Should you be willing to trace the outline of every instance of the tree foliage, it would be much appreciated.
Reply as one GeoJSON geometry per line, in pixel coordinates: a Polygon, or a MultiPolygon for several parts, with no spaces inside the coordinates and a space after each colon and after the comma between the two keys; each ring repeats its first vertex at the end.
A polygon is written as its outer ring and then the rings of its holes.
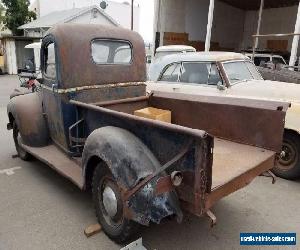
{"type": "Polygon", "coordinates": [[[5,9],[2,3],[0,1],[0,27],[1,25],[4,21],[4,15],[5,9]]]}
{"type": "Polygon", "coordinates": [[[22,35],[22,30],[18,30],[18,27],[35,19],[36,19],[36,14],[28,9],[30,2],[29,0],[1,0],[4,5],[6,9],[6,11],[3,22],[6,28],[10,29],[14,35],[22,35]]]}

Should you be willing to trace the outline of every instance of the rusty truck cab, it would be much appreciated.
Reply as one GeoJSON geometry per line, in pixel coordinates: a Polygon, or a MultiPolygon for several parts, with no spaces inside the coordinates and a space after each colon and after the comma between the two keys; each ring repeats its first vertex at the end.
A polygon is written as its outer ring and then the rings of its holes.
{"type": "MultiPolygon", "coordinates": [[[[70,126],[80,120],[74,106],[67,103],[71,99],[90,103],[102,101],[107,101],[142,96],[146,95],[145,84],[146,77],[145,54],[144,43],[141,37],[136,33],[119,28],[97,25],[64,24],[55,26],[49,32],[43,39],[41,49],[41,66],[43,78],[41,86],[43,95],[43,107],[48,120],[49,130],[51,139],[61,148],[72,155],[80,154],[79,147],[72,147],[69,136],[69,132],[70,126]]],[[[77,137],[81,137],[78,133],[77,137]]]]}

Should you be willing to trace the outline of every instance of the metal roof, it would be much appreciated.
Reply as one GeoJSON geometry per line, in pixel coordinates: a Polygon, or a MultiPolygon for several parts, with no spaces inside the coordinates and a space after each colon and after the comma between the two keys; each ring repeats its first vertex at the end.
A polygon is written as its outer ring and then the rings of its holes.
{"type": "Polygon", "coordinates": [[[183,53],[168,55],[159,59],[162,61],[174,61],[172,62],[181,61],[193,61],[214,62],[218,61],[235,60],[241,60],[247,58],[245,55],[239,53],[229,52],[224,52],[218,51],[216,52],[197,52],[183,53]]]}
{"type": "Polygon", "coordinates": [[[95,6],[91,6],[89,7],[79,8],[75,8],[67,10],[53,12],[45,16],[39,18],[31,22],[18,27],[18,29],[24,29],[45,28],[50,28],[55,25],[58,24],[63,23],[67,23],[81,15],[82,15],[94,9],[98,10],[103,16],[107,18],[110,22],[116,26],[120,25],[111,17],[101,9],[99,7],[95,6]]]}
{"type": "MultiPolygon", "coordinates": [[[[237,0],[219,0],[226,3],[232,6],[236,7],[240,9],[247,10],[257,10],[259,9],[261,0],[249,0],[245,1],[237,0]]],[[[265,0],[264,7],[265,9],[272,8],[278,8],[292,6],[297,5],[299,4],[299,0],[265,0]]]]}
{"type": "Polygon", "coordinates": [[[178,51],[181,52],[181,51],[185,51],[187,50],[196,52],[196,49],[195,48],[191,46],[181,45],[169,45],[165,46],[157,47],[156,52],[169,52],[176,51],[174,52],[178,51]]]}

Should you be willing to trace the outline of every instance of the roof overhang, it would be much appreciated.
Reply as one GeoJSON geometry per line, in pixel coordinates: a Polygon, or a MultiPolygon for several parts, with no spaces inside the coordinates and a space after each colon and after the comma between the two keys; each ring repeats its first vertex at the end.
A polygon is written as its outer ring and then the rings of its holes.
{"type": "MultiPolygon", "coordinates": [[[[224,2],[234,7],[245,10],[258,10],[260,7],[261,0],[250,0],[246,1],[236,0],[221,0],[219,1],[224,2]]],[[[265,0],[264,4],[264,8],[266,9],[271,8],[276,8],[287,7],[297,5],[299,4],[299,0],[265,0]]]]}

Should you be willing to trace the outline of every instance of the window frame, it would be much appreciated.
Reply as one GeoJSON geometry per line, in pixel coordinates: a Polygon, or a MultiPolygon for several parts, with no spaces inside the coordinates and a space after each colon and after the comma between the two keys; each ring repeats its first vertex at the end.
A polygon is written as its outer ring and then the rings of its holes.
{"type": "Polygon", "coordinates": [[[176,64],[179,65],[180,69],[180,72],[177,78],[177,81],[173,83],[178,83],[182,72],[182,62],[173,62],[165,66],[161,72],[159,78],[158,76],[158,81],[164,82],[168,82],[169,81],[165,81],[161,80],[164,75],[168,69],[172,66],[176,64]]]}
{"type": "MultiPolygon", "coordinates": [[[[101,38],[96,38],[92,40],[91,39],[90,46],[90,56],[93,63],[93,64],[98,65],[121,65],[125,66],[132,65],[133,61],[134,54],[133,47],[132,43],[130,41],[121,39],[117,39],[101,38]],[[131,58],[130,62],[126,63],[99,63],[94,60],[92,46],[95,41],[112,42],[120,42],[125,44],[123,45],[129,45],[131,52],[131,58]]],[[[109,53],[110,55],[110,52],[109,53]]]]}
{"type": "Polygon", "coordinates": [[[58,76],[56,75],[58,74],[57,67],[57,63],[56,48],[56,44],[54,40],[49,40],[43,47],[43,60],[42,65],[43,63],[43,68],[42,73],[43,75],[47,80],[56,81],[58,76]],[[46,68],[48,57],[48,46],[50,45],[53,44],[54,48],[55,67],[55,77],[52,77],[48,75],[46,71],[47,67],[46,68]]]}
{"type": "Polygon", "coordinates": [[[262,78],[261,74],[257,68],[257,66],[250,60],[245,60],[241,59],[239,60],[234,60],[224,61],[222,62],[222,66],[224,70],[224,74],[225,74],[227,79],[228,79],[229,86],[232,86],[240,83],[246,81],[244,80],[237,81],[233,83],[231,82],[226,70],[224,66],[224,64],[232,63],[237,62],[244,62],[251,75],[254,78],[250,80],[255,80],[254,76],[253,75],[253,74],[249,68],[247,64],[247,62],[252,64],[255,68],[258,74],[263,80],[263,76],[262,78]]]}
{"type": "Polygon", "coordinates": [[[210,75],[213,63],[215,65],[219,75],[221,82],[221,84],[225,86],[225,84],[224,80],[222,76],[222,72],[221,72],[217,62],[213,61],[181,61],[179,62],[173,62],[165,66],[160,75],[158,79],[158,82],[169,82],[167,81],[163,81],[161,80],[163,76],[170,66],[174,65],[175,64],[179,64],[180,66],[180,73],[176,82],[170,82],[173,83],[185,85],[190,85],[199,86],[216,88],[217,86],[218,85],[208,84],[208,80],[210,79],[210,75]],[[195,83],[181,82],[181,78],[183,69],[183,65],[186,63],[191,64],[210,64],[210,69],[208,77],[207,82],[206,84],[202,83],[195,83]]]}

